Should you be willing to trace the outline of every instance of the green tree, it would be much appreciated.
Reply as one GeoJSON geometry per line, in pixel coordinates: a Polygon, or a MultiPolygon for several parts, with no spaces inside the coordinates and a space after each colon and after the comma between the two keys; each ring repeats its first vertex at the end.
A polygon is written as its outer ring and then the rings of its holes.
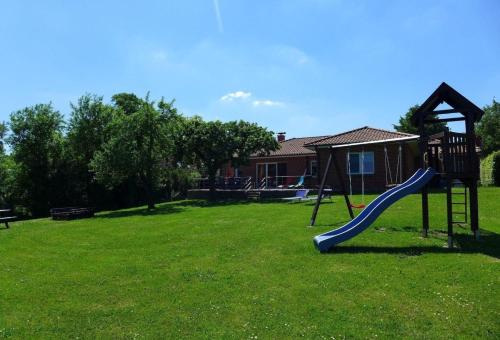
{"type": "Polygon", "coordinates": [[[229,162],[235,166],[248,164],[249,160],[251,154],[256,153],[263,155],[269,154],[269,152],[280,148],[272,132],[256,124],[243,121],[233,121],[225,123],[218,121],[211,121],[205,122],[199,117],[194,117],[187,122],[184,133],[185,139],[184,144],[189,151],[194,155],[194,159],[201,163],[207,171],[210,190],[210,199],[215,200],[215,183],[217,170],[229,162]]]}
{"type": "Polygon", "coordinates": [[[154,194],[159,184],[161,169],[168,166],[172,153],[174,138],[172,125],[175,125],[178,116],[177,111],[173,106],[173,102],[168,103],[161,100],[157,107],[147,96],[143,101],[142,98],[136,112],[130,112],[115,115],[111,127],[109,140],[103,145],[102,149],[96,152],[91,163],[92,168],[98,181],[112,188],[132,177],[136,178],[139,186],[144,189],[149,209],[153,209],[155,203],[154,194]]]}
{"type": "Polygon", "coordinates": [[[132,93],[120,93],[112,96],[112,100],[116,107],[120,109],[124,114],[129,115],[138,112],[141,108],[143,104],[143,100],[132,93]]]}
{"type": "Polygon", "coordinates": [[[58,166],[62,155],[63,133],[63,117],[58,111],[54,110],[51,104],[37,104],[37,105],[19,110],[11,114],[10,128],[12,133],[7,140],[11,147],[13,159],[16,163],[15,179],[17,192],[15,194],[20,203],[27,208],[33,216],[45,216],[48,212],[49,207],[56,203],[54,198],[60,188],[58,184],[58,166]]]}
{"type": "Polygon", "coordinates": [[[5,137],[6,139],[8,129],[6,124],[4,122],[0,122],[0,155],[3,155],[5,152],[5,146],[4,148],[5,141],[5,137]]]}
{"type": "Polygon", "coordinates": [[[4,123],[0,123],[0,207],[7,203],[7,197],[9,193],[7,187],[8,189],[9,163],[10,159],[5,153],[4,145],[7,132],[7,125],[4,123]]]}
{"type": "Polygon", "coordinates": [[[0,155],[0,207],[3,206],[13,205],[14,201],[16,164],[15,163],[10,155],[2,154],[4,155],[0,155]]]}
{"type": "Polygon", "coordinates": [[[96,205],[97,200],[102,200],[102,196],[106,193],[104,187],[94,181],[90,166],[91,161],[97,151],[101,150],[105,142],[109,139],[110,133],[110,128],[114,113],[114,108],[108,105],[103,102],[103,97],[89,94],[85,94],[79,98],[76,104],[71,103],[71,113],[67,137],[67,145],[68,157],[70,165],[72,187],[74,193],[76,201],[82,201],[88,204],[96,205]]]}
{"type": "Polygon", "coordinates": [[[484,157],[495,151],[500,150],[500,103],[494,100],[493,100],[492,104],[484,107],[484,114],[481,120],[477,124],[477,135],[481,138],[482,146],[482,152],[484,157]]]}
{"type": "MultiPolygon", "coordinates": [[[[418,127],[413,125],[411,119],[414,113],[421,107],[417,104],[409,108],[409,109],[405,115],[400,116],[399,120],[399,124],[393,124],[393,126],[396,131],[413,134],[419,134],[418,127]]],[[[424,126],[425,134],[430,135],[443,131],[447,127],[446,123],[442,123],[426,124],[424,126]]],[[[437,118],[435,115],[428,118],[437,118]]]]}

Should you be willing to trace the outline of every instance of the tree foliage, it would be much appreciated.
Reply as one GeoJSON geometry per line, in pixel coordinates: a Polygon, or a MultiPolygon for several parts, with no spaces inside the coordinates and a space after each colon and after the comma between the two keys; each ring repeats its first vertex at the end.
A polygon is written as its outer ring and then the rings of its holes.
{"type": "Polygon", "coordinates": [[[90,163],[97,151],[101,150],[103,145],[110,137],[110,128],[115,109],[110,105],[105,104],[102,97],[89,94],[85,94],[79,98],[76,104],[71,103],[71,115],[69,120],[69,124],[67,138],[67,154],[71,175],[72,186],[76,196],[81,197],[81,202],[88,205],[94,205],[101,200],[105,192],[104,188],[93,180],[93,175],[90,168],[90,163]]]}
{"type": "Polygon", "coordinates": [[[112,101],[116,108],[120,109],[125,115],[130,115],[139,111],[143,104],[143,100],[134,94],[132,93],[119,93],[112,96],[112,101]]]}
{"type": "Polygon", "coordinates": [[[91,163],[92,168],[98,181],[110,187],[114,187],[132,176],[137,179],[138,183],[145,191],[149,209],[154,208],[154,191],[159,185],[161,167],[166,167],[172,154],[174,139],[173,128],[178,118],[177,111],[173,106],[173,102],[167,103],[162,100],[158,106],[147,97],[140,100],[140,104],[135,107],[136,112],[124,111],[115,115],[111,127],[109,140],[103,145],[102,150],[97,151],[91,163]]]}
{"type": "MultiPolygon", "coordinates": [[[[399,120],[399,124],[394,124],[393,126],[396,131],[413,134],[419,134],[418,127],[412,124],[411,119],[414,113],[421,107],[417,104],[408,109],[405,115],[400,116],[399,120]]],[[[424,127],[425,132],[428,136],[442,131],[447,127],[446,123],[435,123],[433,124],[425,124],[424,127]]],[[[438,118],[434,115],[428,118],[438,118]]]]}
{"type": "Polygon", "coordinates": [[[111,104],[104,103],[103,97],[87,93],[70,105],[71,109],[67,127],[62,115],[49,104],[40,104],[12,112],[9,125],[0,124],[0,205],[14,206],[18,215],[46,216],[51,208],[78,205],[92,206],[98,209],[126,207],[146,203],[153,208],[157,198],[168,199],[186,192],[201,169],[208,171],[214,194],[216,172],[228,162],[235,166],[247,164],[252,153],[266,154],[278,148],[278,144],[270,131],[257,125],[242,121],[236,121],[224,123],[219,121],[207,122],[198,117],[187,119],[177,112],[173,101],[169,102],[162,99],[156,103],[150,100],[148,96],[141,98],[132,93],[120,93],[113,96],[111,104]],[[5,153],[4,142],[9,145],[10,154],[5,153]]]}
{"type": "Polygon", "coordinates": [[[6,124],[4,122],[0,122],[0,155],[4,155],[5,153],[5,137],[6,139],[8,129],[6,124]]]}
{"type": "Polygon", "coordinates": [[[11,147],[13,159],[17,165],[15,175],[16,187],[16,197],[21,204],[29,209],[33,216],[43,216],[47,214],[50,206],[55,203],[59,188],[58,180],[60,179],[59,167],[62,156],[63,138],[63,117],[58,111],[54,110],[51,104],[38,104],[12,113],[10,117],[10,128],[12,132],[7,141],[11,147]]]}
{"type": "Polygon", "coordinates": [[[500,150],[500,103],[494,100],[493,100],[492,104],[484,107],[484,114],[481,120],[477,123],[476,130],[477,134],[481,139],[483,156],[486,156],[495,151],[500,150]]]}
{"type": "Polygon", "coordinates": [[[225,123],[218,121],[204,121],[199,117],[195,117],[186,122],[184,136],[186,136],[185,141],[186,149],[190,151],[193,155],[195,160],[205,167],[207,171],[210,189],[210,195],[211,199],[215,199],[215,180],[217,171],[225,164],[229,162],[235,166],[244,165],[248,163],[251,154],[258,153],[263,155],[277,149],[279,145],[274,137],[273,132],[261,127],[256,124],[243,121],[233,121],[225,123]]]}
{"type": "Polygon", "coordinates": [[[4,146],[7,133],[7,125],[4,123],[0,123],[0,207],[6,205],[8,201],[8,196],[10,192],[9,188],[12,164],[11,160],[9,156],[5,154],[5,150],[4,146]]]}
{"type": "Polygon", "coordinates": [[[0,157],[0,207],[7,206],[12,206],[14,201],[15,176],[16,170],[16,164],[10,155],[2,154],[0,157]]]}

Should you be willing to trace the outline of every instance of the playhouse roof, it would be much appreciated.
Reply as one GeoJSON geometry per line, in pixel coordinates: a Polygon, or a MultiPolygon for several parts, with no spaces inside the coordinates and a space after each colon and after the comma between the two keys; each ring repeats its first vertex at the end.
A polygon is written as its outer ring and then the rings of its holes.
{"type": "MultiPolygon", "coordinates": [[[[451,106],[455,111],[459,112],[466,117],[471,114],[475,123],[479,121],[484,113],[481,109],[474,104],[450,86],[444,82],[425,100],[425,101],[413,115],[411,120],[414,125],[418,125],[419,117],[424,115],[424,120],[426,115],[434,114],[433,110],[442,103],[444,102],[451,106]]],[[[445,113],[444,111],[453,111],[451,110],[445,110],[441,112],[445,113]]]]}
{"type": "Polygon", "coordinates": [[[360,128],[330,136],[307,143],[305,146],[312,149],[315,147],[323,147],[335,145],[380,141],[398,139],[404,139],[408,137],[418,137],[415,135],[405,133],[375,128],[366,126],[360,128]]]}

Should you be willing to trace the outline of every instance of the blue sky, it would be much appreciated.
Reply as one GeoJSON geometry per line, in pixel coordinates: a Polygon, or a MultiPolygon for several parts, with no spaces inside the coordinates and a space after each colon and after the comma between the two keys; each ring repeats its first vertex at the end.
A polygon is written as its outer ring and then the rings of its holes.
{"type": "Polygon", "coordinates": [[[56,108],[68,116],[70,103],[86,92],[103,95],[108,102],[112,94],[125,91],[143,95],[150,91],[153,98],[175,98],[177,107],[187,115],[201,114],[204,118],[227,120],[242,119],[256,122],[275,131],[287,131],[287,137],[330,134],[366,125],[388,129],[411,105],[421,102],[444,80],[479,106],[490,104],[494,96],[500,96],[500,1],[421,1],[264,0],[102,1],[45,1],[3,1],[0,12],[0,120],[7,120],[12,111],[37,103],[52,101],[56,108]]]}

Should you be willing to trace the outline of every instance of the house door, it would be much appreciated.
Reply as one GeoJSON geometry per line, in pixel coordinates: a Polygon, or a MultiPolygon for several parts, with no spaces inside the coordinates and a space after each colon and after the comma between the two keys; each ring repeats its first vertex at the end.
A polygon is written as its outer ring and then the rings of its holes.
{"type": "Polygon", "coordinates": [[[269,187],[276,187],[276,178],[278,170],[277,167],[277,163],[268,163],[267,166],[267,177],[266,188],[269,187]]]}
{"type": "Polygon", "coordinates": [[[266,188],[275,186],[275,182],[278,171],[277,163],[257,163],[256,166],[256,177],[259,187],[263,187],[266,188]]]}
{"type": "Polygon", "coordinates": [[[277,177],[276,185],[279,186],[283,186],[288,184],[287,179],[287,163],[278,163],[277,170],[278,170],[277,177]]]}

